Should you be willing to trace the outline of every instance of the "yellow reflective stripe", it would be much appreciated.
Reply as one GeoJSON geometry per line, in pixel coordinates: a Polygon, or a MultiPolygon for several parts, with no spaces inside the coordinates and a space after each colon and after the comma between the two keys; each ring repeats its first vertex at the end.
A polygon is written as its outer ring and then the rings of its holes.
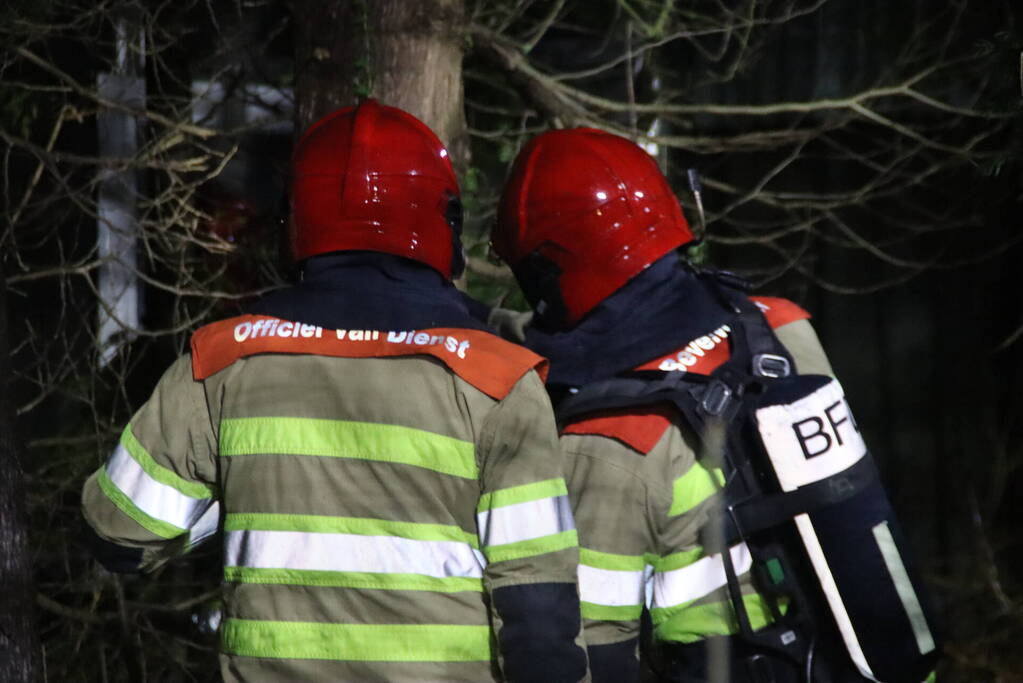
{"type": "Polygon", "coordinates": [[[221,422],[220,456],[241,456],[282,454],[348,458],[410,465],[462,478],[477,479],[478,474],[473,443],[426,431],[402,426],[339,420],[287,417],[227,418],[221,422]]]}
{"type": "Polygon", "coordinates": [[[639,619],[643,608],[643,604],[614,606],[604,605],[581,601],[580,606],[581,614],[583,618],[591,620],[606,621],[634,621],[639,619]]]}
{"type": "Polygon", "coordinates": [[[477,506],[477,512],[482,512],[488,510],[541,499],[567,495],[567,488],[563,478],[559,477],[528,484],[496,490],[482,495],[477,506]]]}
{"type": "Polygon", "coordinates": [[[429,523],[405,522],[368,518],[337,517],[331,516],[271,513],[230,513],[225,516],[224,527],[225,532],[249,530],[256,531],[293,531],[310,533],[351,534],[369,536],[391,536],[422,541],[452,541],[465,543],[475,548],[479,545],[476,534],[464,531],[459,526],[429,523]]]}
{"type": "Polygon", "coordinates": [[[641,555],[637,556],[602,552],[580,546],[580,564],[600,569],[622,571],[642,571],[647,565],[646,556],[641,555]]]}
{"type": "Polygon", "coordinates": [[[130,424],[124,429],[120,438],[120,443],[146,474],[156,481],[171,487],[183,494],[192,498],[205,499],[213,497],[215,493],[215,487],[211,484],[186,480],[170,469],[158,464],[133,434],[130,424]]]}
{"type": "Polygon", "coordinates": [[[221,648],[225,653],[249,657],[334,660],[338,661],[435,662],[491,661],[491,631],[490,626],[434,624],[348,624],[227,619],[221,630],[221,648]]]}
{"type": "Polygon", "coordinates": [[[706,469],[697,461],[685,474],[675,480],[673,484],[673,498],[669,516],[675,516],[683,514],[693,509],[714,495],[719,488],[723,486],[725,481],[723,472],[719,469],[706,469]]]}
{"type": "Polygon", "coordinates": [[[411,590],[449,593],[458,592],[484,592],[483,579],[468,577],[437,577],[407,573],[388,573],[262,568],[226,566],[224,570],[224,580],[231,582],[257,584],[273,584],[307,586],[320,586],[380,590],[411,590]]]}
{"type": "Polygon", "coordinates": [[[499,562],[513,560],[562,550],[577,547],[578,543],[577,533],[575,529],[535,539],[513,543],[486,547],[483,552],[488,562],[499,562]]]}
{"type": "MultiPolygon", "coordinates": [[[[676,606],[668,608],[654,608],[650,610],[656,638],[661,641],[684,643],[692,643],[714,635],[730,635],[738,632],[738,624],[730,601],[722,601],[695,605],[676,606]]],[[[773,622],[766,600],[757,594],[747,594],[742,597],[753,629],[758,630],[773,622]]]]}
{"type": "Polygon", "coordinates": [[[696,547],[690,550],[682,551],[654,559],[651,563],[657,572],[665,572],[686,567],[692,564],[704,556],[704,549],[701,547],[696,547]]]}

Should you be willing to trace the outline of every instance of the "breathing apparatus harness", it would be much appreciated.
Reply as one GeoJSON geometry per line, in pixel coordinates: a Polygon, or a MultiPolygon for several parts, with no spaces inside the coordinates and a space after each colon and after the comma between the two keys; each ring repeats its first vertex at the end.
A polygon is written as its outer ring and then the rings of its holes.
{"type": "Polygon", "coordinates": [[[935,647],[918,601],[906,600],[892,567],[876,560],[879,553],[868,549],[862,561],[867,584],[855,583],[829,560],[827,547],[837,539],[823,539],[850,519],[859,520],[849,542],[895,524],[884,490],[836,380],[822,375],[794,375],[794,363],[757,306],[745,294],[748,284],[728,272],[694,269],[699,279],[731,313],[731,357],[707,375],[682,372],[634,371],[568,391],[555,408],[560,426],[589,413],[669,403],[700,438],[702,462],[723,472],[722,505],[712,519],[722,559],[728,596],[738,624],[738,636],[755,654],[745,660],[752,680],[772,681],[762,653],[786,659],[801,671],[805,682],[831,680],[830,675],[814,673],[818,640],[827,632],[849,652],[839,665],[860,680],[920,682],[932,671],[935,647]],[[746,541],[753,558],[753,580],[772,617],[770,625],[754,631],[728,547],[746,541]],[[876,627],[877,611],[858,609],[848,603],[869,598],[870,589],[881,592],[881,612],[895,613],[904,607],[902,629],[889,629],[883,642],[871,642],[868,632],[876,627]]]}

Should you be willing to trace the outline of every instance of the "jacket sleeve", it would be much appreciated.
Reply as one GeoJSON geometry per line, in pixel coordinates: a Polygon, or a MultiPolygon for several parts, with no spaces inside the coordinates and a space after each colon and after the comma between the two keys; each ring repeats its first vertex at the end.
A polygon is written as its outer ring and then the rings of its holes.
{"type": "Polygon", "coordinates": [[[639,676],[638,650],[641,618],[655,543],[651,501],[658,499],[657,489],[664,487],[663,483],[649,482],[628,464],[650,464],[647,455],[636,452],[614,439],[600,435],[565,434],[561,441],[566,453],[569,486],[580,535],[580,561],[579,576],[581,607],[592,675],[595,683],[637,681],[639,676]]]}
{"type": "MultiPolygon", "coordinates": [[[[658,551],[652,563],[654,571],[650,613],[656,641],[683,644],[698,642],[710,636],[735,634],[738,627],[728,591],[724,555],[723,530],[711,521],[720,517],[716,512],[721,503],[719,488],[724,482],[723,473],[696,458],[692,446],[682,443],[682,434],[677,430],[673,456],[675,461],[671,497],[658,514],[658,551]]],[[[750,574],[752,563],[749,549],[740,541],[728,547],[729,557],[738,580],[743,602],[754,630],[767,625],[770,619],[766,603],[754,589],[750,574]]]]}
{"type": "Polygon", "coordinates": [[[487,562],[485,578],[504,677],[509,681],[579,681],[588,678],[587,661],[582,639],[577,587],[578,541],[568,500],[553,413],[539,377],[531,370],[489,414],[479,437],[481,494],[476,511],[480,546],[487,562]]]}
{"type": "Polygon", "coordinates": [[[817,374],[829,376],[834,376],[834,372],[814,330],[808,319],[793,321],[774,330],[778,339],[786,348],[792,356],[799,374],[817,374]]]}
{"type": "Polygon", "coordinates": [[[208,413],[202,384],[192,379],[190,358],[186,356],[177,360],[164,374],[150,398],[123,430],[118,445],[105,464],[86,481],[83,491],[83,515],[88,526],[87,542],[97,558],[112,571],[135,571],[151,569],[165,559],[187,551],[216,531],[219,520],[219,507],[216,501],[215,472],[216,440],[208,413]]]}

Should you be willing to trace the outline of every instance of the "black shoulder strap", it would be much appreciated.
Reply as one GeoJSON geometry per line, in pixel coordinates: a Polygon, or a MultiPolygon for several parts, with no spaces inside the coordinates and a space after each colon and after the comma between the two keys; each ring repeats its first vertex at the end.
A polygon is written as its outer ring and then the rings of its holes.
{"type": "Polygon", "coordinates": [[[701,280],[710,290],[733,314],[735,319],[732,323],[731,352],[729,359],[711,375],[726,380],[733,379],[742,383],[748,383],[756,377],[771,378],[783,377],[791,374],[793,366],[792,358],[778,340],[763,313],[755,303],[748,298],[745,289],[735,286],[737,279],[734,275],[717,271],[702,272],[701,280]]]}
{"type": "Polygon", "coordinates": [[[580,388],[569,389],[565,397],[556,405],[556,414],[559,425],[565,425],[581,415],[601,410],[622,409],[667,402],[676,406],[695,430],[702,431],[709,417],[731,421],[735,414],[746,386],[756,377],[783,377],[791,373],[792,359],[778,341],[761,311],[744,293],[741,280],[735,276],[721,271],[699,270],[696,274],[718,301],[733,314],[730,358],[708,377],[678,372],[636,372],[595,382],[580,388]]]}
{"type": "Polygon", "coordinates": [[[591,383],[579,389],[573,389],[557,404],[556,413],[558,424],[563,426],[579,416],[597,411],[629,408],[662,403],[674,404],[681,410],[683,405],[692,401],[694,386],[699,381],[682,373],[651,372],[647,373],[634,373],[628,376],[611,378],[591,383]]]}

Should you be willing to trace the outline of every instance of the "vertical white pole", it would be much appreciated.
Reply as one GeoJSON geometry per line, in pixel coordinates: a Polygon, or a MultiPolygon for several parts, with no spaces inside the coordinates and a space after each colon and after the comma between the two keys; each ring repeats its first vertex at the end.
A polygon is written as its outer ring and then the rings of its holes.
{"type": "MultiPolygon", "coordinates": [[[[99,298],[98,341],[101,364],[106,365],[115,356],[122,345],[133,338],[140,325],[140,291],[137,273],[137,210],[138,182],[137,171],[130,167],[138,149],[137,120],[132,114],[113,107],[98,113],[98,152],[108,165],[101,169],[99,178],[97,247],[102,263],[98,273],[99,298]]],[[[144,51],[144,35],[137,25],[122,17],[116,24],[116,62],[114,72],[99,74],[97,83],[100,96],[103,100],[137,110],[145,107],[144,51]]]]}

